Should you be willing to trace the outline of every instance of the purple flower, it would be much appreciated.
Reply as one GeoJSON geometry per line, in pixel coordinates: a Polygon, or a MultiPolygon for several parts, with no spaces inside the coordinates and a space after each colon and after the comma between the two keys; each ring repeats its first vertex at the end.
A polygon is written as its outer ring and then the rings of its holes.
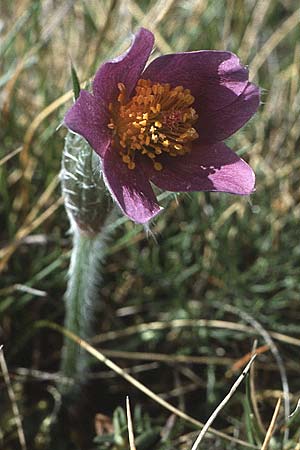
{"type": "Polygon", "coordinates": [[[252,117],[259,105],[259,89],[248,81],[248,72],[234,53],[219,51],[201,51],[169,54],[157,58],[144,69],[154,44],[154,38],[151,32],[143,28],[138,31],[129,50],[117,58],[103,64],[97,72],[93,84],[93,93],[82,90],[78,99],[65,116],[65,123],[68,128],[84,137],[101,158],[104,179],[112,195],[125,214],[136,222],[145,223],[161,211],[153,191],[150,182],[162,189],[175,192],[200,191],[214,191],[242,195],[247,195],[254,191],[255,177],[251,168],[222,142],[238,130],[252,117]]]}

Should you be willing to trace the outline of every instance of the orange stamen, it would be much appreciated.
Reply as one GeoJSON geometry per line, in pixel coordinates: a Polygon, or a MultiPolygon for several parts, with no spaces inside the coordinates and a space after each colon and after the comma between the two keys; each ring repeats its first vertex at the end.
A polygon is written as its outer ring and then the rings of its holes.
{"type": "Polygon", "coordinates": [[[108,125],[113,134],[123,162],[132,170],[136,167],[135,159],[136,151],[153,161],[154,169],[158,171],[163,170],[163,165],[157,159],[161,154],[166,153],[174,157],[186,155],[190,150],[190,143],[198,137],[198,133],[193,126],[198,118],[197,112],[190,106],[194,103],[194,98],[191,94],[189,89],[184,89],[181,85],[173,88],[168,84],[153,83],[149,80],[140,79],[135,87],[136,94],[127,102],[126,89],[124,83],[118,83],[119,94],[116,103],[108,105],[112,116],[108,125]]]}

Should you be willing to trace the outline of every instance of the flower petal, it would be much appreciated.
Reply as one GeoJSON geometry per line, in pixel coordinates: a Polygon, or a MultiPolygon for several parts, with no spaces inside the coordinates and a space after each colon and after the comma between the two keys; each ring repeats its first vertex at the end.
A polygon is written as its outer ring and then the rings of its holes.
{"type": "Polygon", "coordinates": [[[141,166],[137,164],[136,168],[132,170],[128,169],[126,165],[122,161],[117,149],[111,147],[105,154],[103,162],[103,168],[104,178],[109,189],[112,195],[122,210],[129,218],[138,223],[145,223],[158,214],[161,210],[160,206],[157,204],[156,199],[150,184],[141,166]]]}
{"type": "Polygon", "coordinates": [[[64,121],[67,127],[85,138],[96,152],[102,157],[110,143],[111,139],[110,133],[107,124],[109,120],[106,110],[104,110],[101,104],[96,100],[94,96],[85,90],[80,90],[80,96],[69,110],[65,116],[64,121]]]}
{"type": "Polygon", "coordinates": [[[242,94],[231,104],[219,110],[210,112],[209,111],[200,113],[196,128],[199,134],[199,142],[218,142],[226,139],[239,129],[252,117],[259,107],[260,99],[259,88],[252,83],[248,83],[242,94]]]}
{"type": "Polygon", "coordinates": [[[198,111],[217,110],[233,102],[244,90],[248,81],[248,70],[241,65],[237,56],[230,52],[216,51],[206,51],[201,51],[171,54],[162,56],[154,60],[147,68],[143,74],[143,78],[162,83],[170,83],[173,87],[180,85],[191,90],[192,94],[195,98],[194,108],[198,111]]]}
{"type": "Polygon", "coordinates": [[[95,97],[106,105],[115,100],[119,94],[118,83],[122,83],[126,86],[128,97],[131,94],[142,72],[154,45],[154,36],[148,29],[141,28],[135,36],[131,46],[125,53],[114,59],[103,64],[97,72],[93,84],[93,90],[95,97]]]}
{"type": "Polygon", "coordinates": [[[250,166],[223,143],[217,143],[212,145],[194,145],[190,153],[184,156],[173,157],[165,156],[159,161],[163,164],[163,168],[160,172],[155,170],[151,161],[144,160],[144,169],[151,181],[161,189],[175,192],[200,191],[213,191],[224,192],[241,195],[247,195],[253,193],[255,182],[255,176],[250,166]]]}

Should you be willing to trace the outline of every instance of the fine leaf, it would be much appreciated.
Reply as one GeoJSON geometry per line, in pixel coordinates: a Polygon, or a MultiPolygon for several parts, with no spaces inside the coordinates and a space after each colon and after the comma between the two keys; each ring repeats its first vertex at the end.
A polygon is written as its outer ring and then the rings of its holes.
{"type": "Polygon", "coordinates": [[[77,74],[76,70],[72,62],[71,63],[71,74],[73,87],[73,91],[75,100],[79,97],[80,93],[80,83],[77,74]]]}

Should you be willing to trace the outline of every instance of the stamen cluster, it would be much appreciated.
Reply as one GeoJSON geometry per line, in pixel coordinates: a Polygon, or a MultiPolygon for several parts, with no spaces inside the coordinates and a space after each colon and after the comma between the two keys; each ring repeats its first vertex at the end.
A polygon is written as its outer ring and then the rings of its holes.
{"type": "Polygon", "coordinates": [[[193,126],[198,118],[196,112],[191,106],[194,102],[194,98],[191,94],[189,89],[184,89],[181,85],[173,88],[168,84],[153,83],[149,80],[140,79],[135,88],[136,94],[128,101],[126,94],[126,89],[123,83],[118,84],[119,93],[116,104],[110,103],[109,108],[111,113],[111,117],[108,127],[113,131],[115,143],[122,159],[129,169],[134,169],[136,165],[135,159],[137,152],[150,158],[153,162],[154,168],[159,171],[163,169],[163,164],[156,159],[162,154],[166,153],[173,157],[184,155],[190,151],[190,143],[198,137],[198,133],[193,126]]]}

